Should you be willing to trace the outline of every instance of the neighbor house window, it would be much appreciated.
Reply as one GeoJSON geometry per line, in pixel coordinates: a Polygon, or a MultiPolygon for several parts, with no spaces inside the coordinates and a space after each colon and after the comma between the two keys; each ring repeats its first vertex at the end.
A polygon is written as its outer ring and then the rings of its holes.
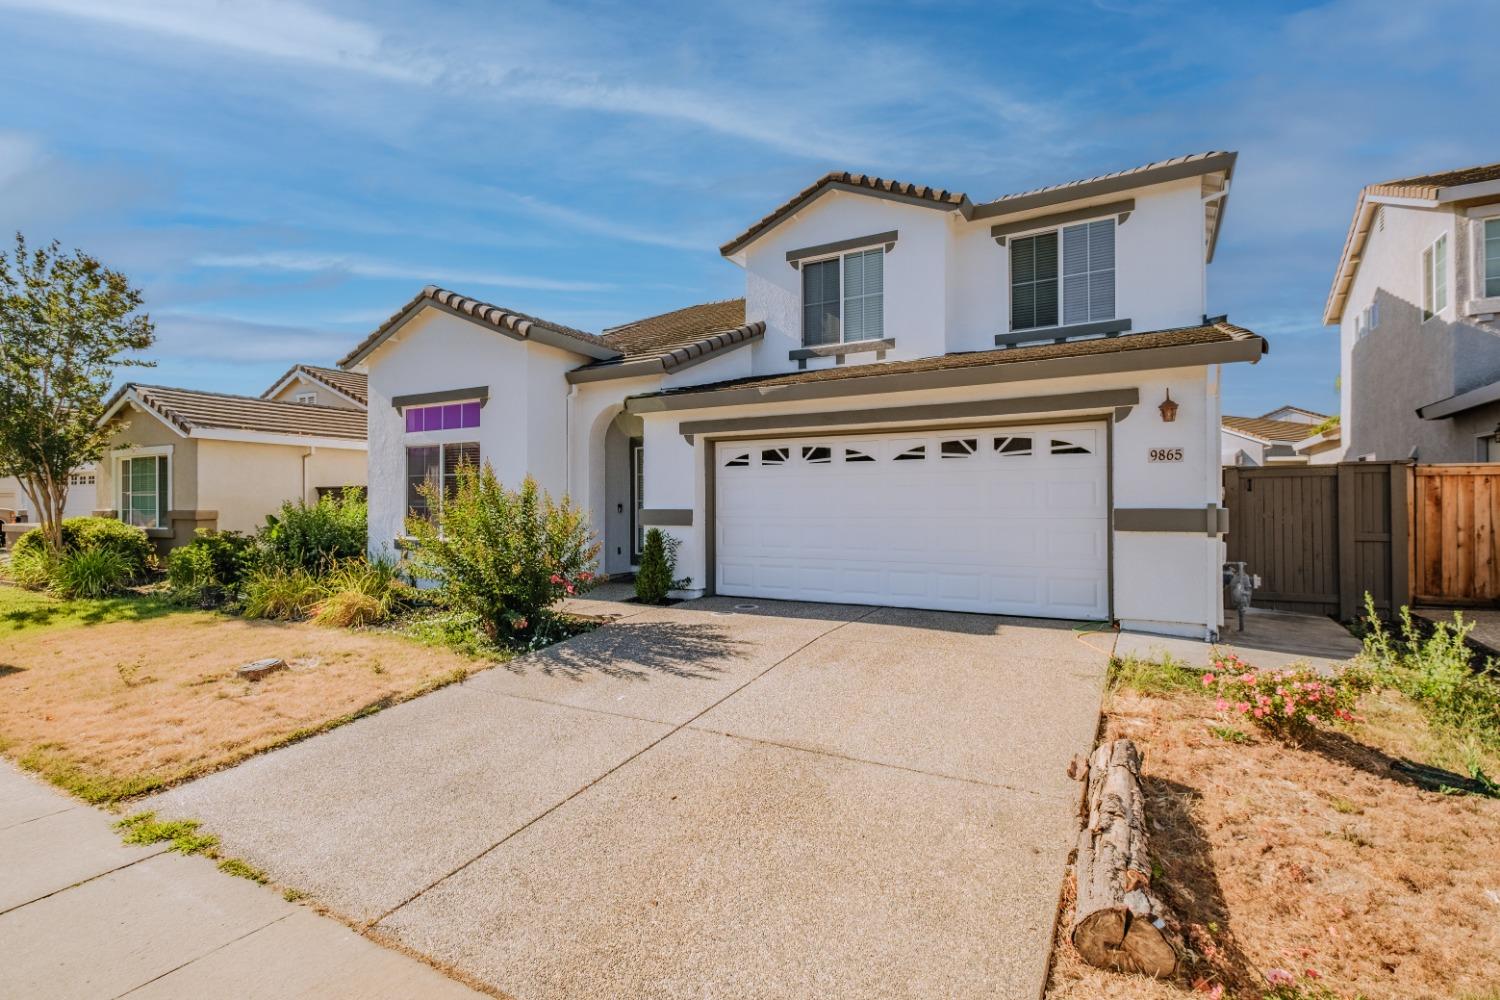
{"type": "Polygon", "coordinates": [[[439,499],[452,495],[456,488],[458,468],[464,465],[478,467],[480,460],[480,445],[476,442],[457,442],[407,448],[407,506],[411,516],[430,519],[436,514],[427,497],[420,488],[425,483],[441,489],[439,499]]]}
{"type": "Polygon", "coordinates": [[[317,401],[317,397],[315,392],[303,392],[295,394],[294,401],[299,404],[314,405],[317,401]]]}
{"type": "Polygon", "coordinates": [[[805,347],[880,339],[884,338],[883,315],[883,249],[879,247],[803,264],[803,340],[805,347]]]}
{"type": "Polygon", "coordinates": [[[124,458],[119,463],[120,520],[129,524],[145,528],[167,527],[166,515],[169,508],[168,488],[169,480],[167,455],[124,458]]]}
{"type": "Polygon", "coordinates": [[[1108,320],[1115,318],[1115,220],[1110,218],[1070,226],[1010,240],[1011,296],[1011,330],[1021,330],[1108,320]]]}
{"type": "Polygon", "coordinates": [[[481,404],[477,401],[405,408],[405,428],[408,433],[425,431],[476,428],[480,426],[480,414],[481,404]]]}
{"type": "Polygon", "coordinates": [[[1448,247],[1446,233],[1423,251],[1422,259],[1423,277],[1423,318],[1428,319],[1439,313],[1447,307],[1448,299],[1448,247]]]}
{"type": "Polygon", "coordinates": [[[1483,237],[1483,284],[1485,297],[1500,297],[1500,217],[1484,221],[1483,237]]]}

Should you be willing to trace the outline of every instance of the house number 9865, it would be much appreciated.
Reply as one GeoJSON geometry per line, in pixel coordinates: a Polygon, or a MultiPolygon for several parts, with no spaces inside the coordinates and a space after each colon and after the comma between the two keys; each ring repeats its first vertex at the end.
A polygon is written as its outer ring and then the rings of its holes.
{"type": "Polygon", "coordinates": [[[1149,461],[1154,462],[1179,462],[1183,460],[1183,448],[1152,448],[1149,453],[1149,461]]]}

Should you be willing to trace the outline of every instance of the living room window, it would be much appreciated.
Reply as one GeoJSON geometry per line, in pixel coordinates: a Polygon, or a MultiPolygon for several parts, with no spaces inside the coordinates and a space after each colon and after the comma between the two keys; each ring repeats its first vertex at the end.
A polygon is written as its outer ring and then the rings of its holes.
{"type": "Polygon", "coordinates": [[[1011,298],[1011,327],[1012,331],[1096,322],[1115,318],[1115,219],[1109,218],[1064,227],[1010,240],[1011,298]]]}
{"type": "Polygon", "coordinates": [[[801,264],[803,283],[803,344],[808,347],[882,339],[884,335],[883,314],[883,248],[877,247],[801,264]]]}
{"type": "Polygon", "coordinates": [[[1444,310],[1448,303],[1448,246],[1446,233],[1425,248],[1422,255],[1422,290],[1423,320],[1431,318],[1444,310]]]}
{"type": "Polygon", "coordinates": [[[477,467],[480,461],[480,445],[476,442],[454,442],[406,448],[407,468],[407,507],[411,516],[431,519],[436,514],[420,487],[426,482],[440,488],[439,500],[452,495],[456,487],[458,469],[465,465],[477,467]]]}
{"type": "Polygon", "coordinates": [[[144,528],[167,527],[166,515],[170,505],[168,492],[169,480],[169,457],[164,454],[120,458],[118,479],[120,500],[119,518],[126,523],[144,528]]]}

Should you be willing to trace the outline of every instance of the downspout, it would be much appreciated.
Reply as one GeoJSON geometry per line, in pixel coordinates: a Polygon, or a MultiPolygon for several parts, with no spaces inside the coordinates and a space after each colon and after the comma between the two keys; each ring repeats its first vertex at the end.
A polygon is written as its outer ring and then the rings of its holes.
{"type": "Polygon", "coordinates": [[[309,446],[301,457],[301,495],[304,504],[308,503],[308,482],[307,461],[313,455],[315,448],[309,446]]]}
{"type": "Polygon", "coordinates": [[[565,401],[565,492],[571,498],[573,493],[572,484],[573,461],[574,455],[572,432],[574,405],[579,388],[577,383],[571,383],[565,401]]]}

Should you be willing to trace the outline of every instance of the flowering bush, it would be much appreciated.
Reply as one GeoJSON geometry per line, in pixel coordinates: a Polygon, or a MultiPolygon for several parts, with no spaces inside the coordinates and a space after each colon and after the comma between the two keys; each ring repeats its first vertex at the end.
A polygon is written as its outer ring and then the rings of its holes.
{"type": "Polygon", "coordinates": [[[1281,670],[1259,670],[1246,664],[1232,653],[1215,652],[1210,659],[1214,669],[1202,675],[1202,685],[1217,695],[1216,710],[1222,715],[1246,720],[1282,739],[1299,740],[1319,724],[1359,722],[1355,710],[1360,696],[1368,686],[1362,674],[1347,670],[1328,677],[1306,667],[1281,670]]]}

